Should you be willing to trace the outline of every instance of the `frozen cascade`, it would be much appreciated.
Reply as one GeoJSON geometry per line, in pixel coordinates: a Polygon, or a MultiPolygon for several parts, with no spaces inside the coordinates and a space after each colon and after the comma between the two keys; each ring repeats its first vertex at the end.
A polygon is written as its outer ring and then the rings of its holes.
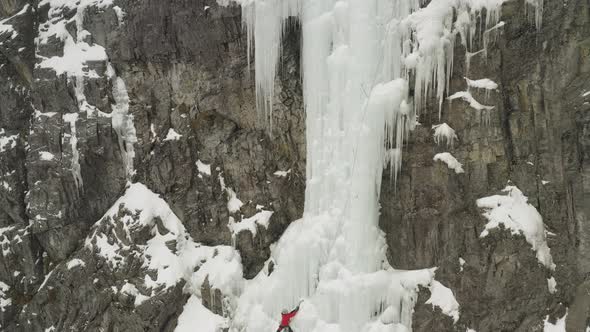
{"type": "MultiPolygon", "coordinates": [[[[526,5],[534,8],[534,19],[536,27],[539,31],[541,29],[542,21],[542,16],[544,5],[544,0],[526,0],[526,5]]],[[[530,10],[530,7],[525,9],[530,10]]]]}
{"type": "Polygon", "coordinates": [[[133,162],[135,155],[134,145],[137,141],[136,131],[133,120],[133,115],[129,113],[129,98],[126,86],[122,78],[118,77],[110,62],[107,62],[107,74],[111,80],[112,84],[112,93],[115,103],[112,105],[113,111],[111,115],[113,128],[117,134],[119,143],[120,150],[123,154],[123,162],[127,179],[130,180],[135,173],[133,162]]]}
{"type": "Polygon", "coordinates": [[[64,122],[69,124],[70,128],[70,134],[64,134],[62,141],[68,140],[72,151],[71,172],[77,187],[79,188],[83,188],[83,180],[81,174],[81,168],[79,162],[78,140],[77,136],[76,123],[78,119],[78,113],[68,113],[63,115],[64,122]]]}
{"type": "Polygon", "coordinates": [[[272,111],[276,70],[281,54],[281,39],[285,23],[290,16],[298,16],[302,27],[302,79],[306,113],[307,179],[304,217],[292,223],[272,249],[271,257],[267,265],[254,279],[247,281],[234,314],[232,331],[275,331],[281,309],[293,307],[301,297],[306,299],[293,325],[294,330],[345,332],[372,331],[409,331],[418,285],[432,286],[435,268],[413,271],[394,270],[387,262],[385,237],[378,226],[380,186],[383,168],[388,163],[395,177],[401,165],[402,142],[416,124],[416,113],[425,106],[427,98],[436,97],[440,108],[452,70],[454,41],[462,31],[475,31],[474,26],[485,17],[484,28],[497,26],[501,0],[434,0],[421,9],[421,0],[240,0],[248,34],[249,52],[253,50],[255,60],[257,104],[266,112],[272,111]],[[414,98],[409,97],[409,77],[415,77],[414,98]],[[454,17],[464,17],[460,27],[454,17]],[[268,264],[275,264],[270,274],[268,264]]]}

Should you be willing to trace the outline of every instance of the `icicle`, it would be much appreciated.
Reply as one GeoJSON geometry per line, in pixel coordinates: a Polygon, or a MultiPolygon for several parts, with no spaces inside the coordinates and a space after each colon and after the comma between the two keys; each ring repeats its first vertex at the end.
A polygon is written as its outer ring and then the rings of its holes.
{"type": "Polygon", "coordinates": [[[450,100],[459,99],[465,100],[464,101],[468,103],[469,103],[470,107],[471,107],[479,111],[484,110],[490,110],[494,108],[494,106],[491,106],[483,105],[473,98],[472,94],[468,91],[459,91],[447,98],[450,100]]]}
{"type": "Polygon", "coordinates": [[[466,62],[466,69],[465,74],[468,75],[469,73],[470,66],[471,62],[471,58],[481,53],[486,54],[486,50],[484,49],[478,51],[473,53],[468,52],[467,51],[465,56],[466,62]]]}
{"type": "Polygon", "coordinates": [[[110,63],[107,63],[107,72],[112,84],[112,94],[116,104],[112,104],[113,112],[111,113],[113,130],[117,133],[120,149],[122,155],[125,173],[129,181],[135,173],[133,162],[135,156],[134,145],[137,141],[136,132],[133,121],[133,115],[129,114],[129,98],[125,83],[120,77],[116,76],[114,69],[110,63]]]}
{"type": "Polygon", "coordinates": [[[489,109],[484,109],[479,111],[480,113],[480,121],[483,125],[488,126],[490,125],[491,121],[491,110],[489,109]]]}
{"type": "Polygon", "coordinates": [[[491,41],[495,41],[497,34],[493,34],[492,38],[490,38],[490,34],[496,32],[496,30],[501,28],[503,27],[505,23],[503,22],[498,22],[497,24],[490,28],[484,31],[483,36],[483,50],[485,59],[487,59],[487,51],[488,45],[491,41]]]}
{"type": "Polygon", "coordinates": [[[248,53],[248,65],[250,62],[250,57],[252,46],[254,46],[256,98],[258,109],[264,112],[265,119],[270,119],[272,132],[272,116],[274,93],[274,85],[281,52],[281,45],[284,28],[284,23],[287,18],[291,16],[299,16],[301,4],[299,0],[258,0],[254,1],[242,1],[242,18],[247,29],[248,53]]]}
{"type": "Polygon", "coordinates": [[[455,34],[453,31],[453,6],[447,1],[433,1],[426,7],[416,12],[404,19],[401,25],[412,31],[416,42],[414,51],[420,53],[420,59],[414,71],[415,77],[415,106],[418,111],[424,107],[423,100],[427,99],[430,95],[430,90],[434,90],[438,101],[439,111],[439,118],[442,107],[442,102],[444,98],[444,91],[449,78],[452,67],[451,60],[453,53],[455,34]]]}
{"type": "Polygon", "coordinates": [[[475,24],[471,21],[471,17],[467,11],[460,11],[457,16],[455,23],[455,27],[459,34],[461,38],[461,42],[462,44],[468,52],[472,50],[473,44],[473,39],[475,24]]]}
{"type": "Polygon", "coordinates": [[[71,170],[74,179],[77,187],[81,190],[83,187],[83,180],[81,174],[81,169],[79,161],[79,153],[77,145],[78,141],[76,125],[78,118],[78,113],[68,113],[63,115],[64,122],[68,123],[70,128],[69,141],[72,153],[71,170]]]}
{"type": "Polygon", "coordinates": [[[527,16],[528,16],[528,8],[526,7],[534,7],[534,20],[536,28],[540,31],[540,30],[542,26],[542,19],[544,4],[544,0],[526,0],[525,8],[527,16]]]}

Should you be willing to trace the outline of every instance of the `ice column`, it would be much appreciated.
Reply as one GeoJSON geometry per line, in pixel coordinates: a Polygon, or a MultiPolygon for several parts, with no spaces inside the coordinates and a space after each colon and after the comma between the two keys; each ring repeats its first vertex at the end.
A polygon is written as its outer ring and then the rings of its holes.
{"type": "Polygon", "coordinates": [[[391,161],[399,168],[403,138],[409,127],[412,107],[408,95],[407,72],[404,68],[402,53],[409,50],[409,44],[402,44],[403,34],[398,27],[402,19],[418,8],[418,1],[351,0],[345,1],[314,0],[286,1],[257,0],[243,5],[245,24],[253,34],[258,104],[267,111],[272,108],[273,87],[280,50],[283,22],[288,16],[297,14],[302,24],[302,73],[306,118],[307,158],[307,182],[304,218],[292,224],[273,249],[272,258],[276,268],[269,276],[263,271],[249,284],[239,302],[234,324],[237,330],[258,331],[273,330],[281,308],[292,306],[301,297],[307,298],[297,329],[307,331],[319,331],[331,326],[333,331],[368,331],[380,323],[374,320],[387,308],[396,313],[388,324],[410,324],[415,284],[421,282],[428,283],[432,273],[422,270],[405,285],[387,263],[385,238],[378,227],[380,186],[384,162],[391,161]],[[387,149],[397,150],[393,158],[385,158],[387,149]]]}

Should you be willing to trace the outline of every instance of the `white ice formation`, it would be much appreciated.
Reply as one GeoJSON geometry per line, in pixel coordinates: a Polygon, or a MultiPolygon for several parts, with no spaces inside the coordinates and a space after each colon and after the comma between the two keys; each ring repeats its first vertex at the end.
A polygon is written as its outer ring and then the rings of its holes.
{"type": "MultiPolygon", "coordinates": [[[[416,124],[416,116],[432,96],[440,110],[451,73],[455,39],[460,35],[466,40],[473,38],[477,19],[485,16],[485,29],[497,27],[501,0],[434,0],[422,8],[420,0],[241,0],[243,16],[248,33],[249,50],[254,50],[258,106],[267,112],[272,112],[275,78],[281,54],[282,37],[287,18],[298,17],[302,28],[302,80],[306,113],[307,181],[304,217],[292,223],[271,251],[274,271],[270,275],[266,268],[245,285],[244,293],[240,296],[231,329],[235,331],[273,331],[282,308],[291,307],[301,298],[307,299],[292,327],[296,330],[314,332],[411,331],[411,318],[418,285],[433,287],[434,269],[400,271],[392,268],[385,257],[386,245],[382,231],[378,227],[380,190],[383,165],[388,163],[395,174],[401,167],[402,143],[416,124]],[[409,80],[414,77],[414,97],[410,97],[409,80]]],[[[459,311],[453,301],[446,301],[452,304],[447,311],[456,321],[459,311]]]]}
{"type": "Polygon", "coordinates": [[[488,235],[491,229],[498,228],[501,224],[515,235],[523,235],[532,248],[536,253],[538,261],[550,270],[554,270],[555,266],[547,243],[546,234],[546,230],[541,216],[535,207],[528,203],[528,198],[524,195],[520,189],[515,186],[507,186],[503,191],[507,195],[495,195],[482,198],[477,200],[477,206],[485,210],[484,216],[489,220],[480,236],[484,237],[488,235]]]}
{"type": "Polygon", "coordinates": [[[463,165],[451,154],[447,152],[442,152],[444,153],[439,153],[434,156],[433,160],[435,161],[439,161],[443,162],[447,165],[449,169],[453,169],[457,174],[464,173],[464,171],[462,167],[463,165]]]}
{"type": "Polygon", "coordinates": [[[432,128],[434,131],[433,137],[436,144],[439,145],[446,143],[447,146],[453,147],[454,141],[458,139],[454,129],[452,129],[447,123],[443,123],[438,125],[434,125],[432,128]]]}

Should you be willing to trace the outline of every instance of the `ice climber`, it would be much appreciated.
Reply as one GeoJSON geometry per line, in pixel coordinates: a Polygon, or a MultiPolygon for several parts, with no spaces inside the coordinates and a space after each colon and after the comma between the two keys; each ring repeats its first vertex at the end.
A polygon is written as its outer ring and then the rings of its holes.
{"type": "Polygon", "coordinates": [[[280,325],[277,331],[278,332],[293,332],[292,328],[290,327],[290,323],[293,318],[297,313],[299,311],[299,307],[302,301],[300,301],[298,306],[293,310],[289,312],[286,308],[281,313],[282,316],[280,325]]]}

